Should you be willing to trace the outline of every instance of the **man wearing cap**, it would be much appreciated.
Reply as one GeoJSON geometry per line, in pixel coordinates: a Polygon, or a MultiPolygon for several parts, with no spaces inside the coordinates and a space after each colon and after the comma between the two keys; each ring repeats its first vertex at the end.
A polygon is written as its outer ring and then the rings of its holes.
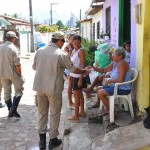
{"type": "Polygon", "coordinates": [[[49,45],[45,47],[40,49],[36,52],[33,65],[33,69],[36,70],[33,86],[33,90],[37,91],[38,109],[39,114],[38,129],[40,139],[39,144],[40,149],[46,149],[46,131],[48,119],[48,114],[49,108],[50,106],[50,123],[49,138],[50,136],[49,145],[49,149],[51,149],[55,147],[60,145],[62,143],[61,139],[56,138],[59,134],[58,128],[59,126],[61,112],[62,104],[62,93],[64,86],[64,81],[63,77],[65,68],[69,69],[70,72],[80,73],[88,73],[88,71],[77,68],[73,65],[67,54],[63,51],[61,49],[64,44],[65,40],[64,39],[64,33],[60,32],[54,32],[50,43],[49,45]]]}
{"type": "Polygon", "coordinates": [[[17,47],[14,44],[17,42],[15,41],[19,38],[16,35],[16,33],[12,31],[8,31],[6,34],[6,41],[4,44],[0,45],[0,76],[3,88],[4,88],[4,99],[9,111],[8,117],[15,117],[20,118],[20,114],[18,114],[17,109],[18,106],[21,98],[23,94],[23,83],[24,83],[21,72],[21,67],[20,60],[17,47]],[[11,88],[12,84],[14,85],[15,93],[15,94],[13,98],[13,102],[12,103],[11,94],[11,88]]]}

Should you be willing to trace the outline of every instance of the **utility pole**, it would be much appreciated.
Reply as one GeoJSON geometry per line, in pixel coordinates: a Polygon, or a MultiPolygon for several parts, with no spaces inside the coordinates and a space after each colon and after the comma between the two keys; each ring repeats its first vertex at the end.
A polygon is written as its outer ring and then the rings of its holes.
{"type": "Polygon", "coordinates": [[[52,25],[52,3],[50,3],[50,18],[51,16],[50,23],[51,21],[50,25],[52,25]]]}
{"type": "Polygon", "coordinates": [[[35,52],[34,47],[34,43],[33,30],[33,21],[32,8],[32,0],[29,0],[29,5],[30,19],[30,25],[31,29],[30,34],[30,50],[31,52],[35,52]]]}
{"type": "Polygon", "coordinates": [[[53,13],[52,6],[60,3],[50,3],[50,25],[54,24],[53,23],[53,14],[52,16],[53,13]]]}
{"type": "Polygon", "coordinates": [[[83,18],[81,17],[82,15],[82,10],[80,8],[80,20],[83,18]]]}

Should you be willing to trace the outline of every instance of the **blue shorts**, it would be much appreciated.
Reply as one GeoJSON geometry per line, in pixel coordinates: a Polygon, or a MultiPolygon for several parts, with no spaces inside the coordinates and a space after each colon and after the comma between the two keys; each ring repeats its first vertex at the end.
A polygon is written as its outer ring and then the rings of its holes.
{"type": "MultiPolygon", "coordinates": [[[[103,88],[107,93],[108,95],[112,96],[114,93],[114,86],[105,86],[104,84],[103,88]]],[[[131,91],[132,90],[128,90],[118,89],[118,93],[116,94],[121,95],[126,95],[130,93],[131,91]]]]}

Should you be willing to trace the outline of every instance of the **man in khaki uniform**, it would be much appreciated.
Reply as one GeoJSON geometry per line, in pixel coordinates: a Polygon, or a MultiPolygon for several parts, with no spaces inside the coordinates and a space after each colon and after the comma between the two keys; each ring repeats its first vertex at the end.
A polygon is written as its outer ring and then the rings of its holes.
{"type": "MultiPolygon", "coordinates": [[[[0,80],[0,108],[3,108],[5,106],[1,101],[1,95],[2,89],[1,78],[0,80]]],[[[0,42],[0,46],[2,43],[3,42],[0,42]]]]}
{"type": "Polygon", "coordinates": [[[80,73],[86,73],[86,71],[75,67],[70,60],[66,53],[63,51],[61,49],[64,44],[65,40],[64,39],[64,34],[61,32],[54,32],[52,36],[52,38],[51,43],[47,46],[38,50],[35,56],[33,65],[33,69],[36,70],[33,86],[33,90],[37,91],[38,110],[39,114],[38,129],[40,140],[39,145],[40,149],[46,149],[46,131],[48,120],[48,116],[49,106],[50,108],[50,125],[49,138],[50,136],[49,145],[49,149],[51,149],[61,144],[62,143],[61,139],[56,138],[59,134],[58,128],[59,126],[61,112],[62,104],[62,93],[64,86],[64,78],[63,80],[64,72],[65,68],[69,69],[70,72],[80,73]]]}
{"type": "Polygon", "coordinates": [[[8,31],[6,34],[7,41],[4,44],[0,45],[0,76],[3,88],[4,88],[4,99],[9,111],[8,117],[15,117],[20,118],[20,116],[17,111],[17,108],[19,104],[21,98],[23,94],[23,84],[24,82],[22,78],[21,72],[21,68],[20,59],[18,54],[18,50],[14,44],[15,44],[18,37],[17,37],[15,32],[11,31],[8,31]],[[13,83],[15,91],[15,95],[13,98],[13,102],[12,104],[11,95],[11,87],[13,83]]]}

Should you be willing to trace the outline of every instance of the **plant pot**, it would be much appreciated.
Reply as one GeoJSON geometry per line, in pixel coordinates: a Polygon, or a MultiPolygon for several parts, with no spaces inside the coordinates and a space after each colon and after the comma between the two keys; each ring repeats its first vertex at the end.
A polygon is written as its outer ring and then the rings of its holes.
{"type": "Polygon", "coordinates": [[[109,40],[109,36],[105,36],[104,38],[105,40],[109,40]]]}

